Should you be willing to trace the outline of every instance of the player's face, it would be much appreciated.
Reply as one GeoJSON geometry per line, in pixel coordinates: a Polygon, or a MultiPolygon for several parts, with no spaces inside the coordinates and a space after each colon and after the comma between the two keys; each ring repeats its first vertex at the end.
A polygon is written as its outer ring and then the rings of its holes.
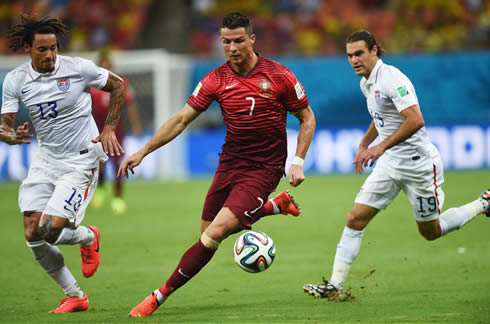
{"type": "Polygon", "coordinates": [[[57,44],[57,39],[55,34],[35,34],[31,47],[27,43],[24,47],[25,51],[30,54],[34,70],[40,73],[44,73],[53,71],[56,59],[58,49],[57,44]]]}
{"type": "Polygon", "coordinates": [[[228,58],[233,65],[241,65],[245,63],[253,56],[253,45],[255,41],[255,33],[249,36],[246,32],[244,27],[240,27],[234,29],[222,28],[220,34],[220,38],[224,51],[225,56],[228,58]]]}
{"type": "Polygon", "coordinates": [[[370,52],[368,49],[365,41],[361,40],[362,41],[358,41],[346,44],[346,51],[348,58],[349,62],[357,75],[362,76],[368,78],[378,59],[377,54],[377,48],[375,45],[370,52]]]}

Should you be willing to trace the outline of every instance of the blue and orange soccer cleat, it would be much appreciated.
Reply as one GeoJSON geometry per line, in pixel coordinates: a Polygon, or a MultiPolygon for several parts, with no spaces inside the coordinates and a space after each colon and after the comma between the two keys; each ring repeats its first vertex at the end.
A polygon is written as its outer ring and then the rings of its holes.
{"type": "Polygon", "coordinates": [[[91,277],[96,271],[100,263],[100,230],[96,226],[92,225],[87,227],[93,231],[95,238],[91,245],[87,247],[80,246],[81,259],[81,263],[82,273],[85,278],[91,277]]]}
{"type": "Polygon", "coordinates": [[[129,316],[134,318],[141,317],[146,317],[151,316],[154,311],[160,306],[157,299],[157,295],[153,292],[152,294],[148,296],[139,304],[133,308],[129,314],[129,316]]]}
{"type": "Polygon", "coordinates": [[[70,313],[75,312],[86,311],[89,307],[89,302],[86,294],[84,292],[84,296],[82,298],[74,297],[66,297],[62,299],[59,303],[57,308],[50,311],[48,312],[51,313],[70,313]]]}
{"type": "Polygon", "coordinates": [[[275,197],[272,200],[280,210],[281,214],[286,215],[290,214],[294,216],[299,216],[301,212],[299,205],[295,202],[294,198],[290,193],[289,191],[284,191],[280,193],[275,197]]]}

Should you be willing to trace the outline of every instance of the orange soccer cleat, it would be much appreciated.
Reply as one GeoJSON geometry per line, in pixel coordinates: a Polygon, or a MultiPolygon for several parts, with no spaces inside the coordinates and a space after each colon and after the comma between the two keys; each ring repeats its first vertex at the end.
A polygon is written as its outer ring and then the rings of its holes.
{"type": "Polygon", "coordinates": [[[80,247],[81,260],[82,272],[83,276],[87,278],[91,277],[96,271],[99,265],[100,261],[100,254],[99,250],[100,246],[100,231],[97,227],[92,225],[87,227],[93,231],[95,236],[94,240],[90,246],[86,247],[80,247]]]}
{"type": "Polygon", "coordinates": [[[301,212],[300,209],[299,205],[295,202],[294,198],[290,193],[289,191],[283,191],[275,197],[272,200],[280,210],[281,214],[286,215],[291,214],[294,216],[299,216],[301,212]]]}
{"type": "Polygon", "coordinates": [[[82,298],[74,297],[66,297],[62,299],[59,303],[57,308],[50,311],[48,312],[51,313],[70,313],[75,312],[86,311],[89,307],[89,302],[86,294],[84,292],[84,296],[82,298]]]}
{"type": "Polygon", "coordinates": [[[157,299],[157,295],[153,292],[152,294],[148,296],[139,304],[133,308],[129,314],[129,316],[134,318],[139,317],[146,317],[151,316],[154,311],[160,306],[157,299]]]}

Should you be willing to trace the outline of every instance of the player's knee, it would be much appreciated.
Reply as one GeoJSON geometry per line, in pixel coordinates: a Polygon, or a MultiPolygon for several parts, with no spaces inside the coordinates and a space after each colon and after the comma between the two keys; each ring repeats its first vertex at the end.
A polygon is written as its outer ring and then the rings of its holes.
{"type": "Polygon", "coordinates": [[[51,244],[54,244],[57,240],[62,230],[62,227],[61,229],[57,228],[52,228],[48,226],[45,225],[47,224],[42,224],[37,227],[37,231],[41,239],[51,244]]]}
{"type": "Polygon", "coordinates": [[[41,238],[37,231],[37,227],[33,226],[35,227],[25,227],[25,229],[24,234],[27,241],[37,241],[41,239],[41,238]]]}
{"type": "Polygon", "coordinates": [[[36,215],[35,212],[25,212],[23,213],[24,219],[24,235],[27,241],[37,241],[41,240],[41,238],[39,234],[37,229],[39,222],[39,215],[36,215]]]}

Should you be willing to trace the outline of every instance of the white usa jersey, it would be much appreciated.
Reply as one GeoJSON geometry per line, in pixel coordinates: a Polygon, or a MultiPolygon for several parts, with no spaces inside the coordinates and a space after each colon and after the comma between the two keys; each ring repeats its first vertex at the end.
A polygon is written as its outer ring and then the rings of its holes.
{"type": "MultiPolygon", "coordinates": [[[[379,59],[370,74],[369,78],[362,78],[360,84],[361,90],[366,98],[369,112],[372,117],[380,139],[383,140],[392,135],[395,131],[399,129],[404,120],[400,112],[409,107],[414,105],[418,105],[418,101],[415,90],[411,82],[403,73],[393,66],[384,64],[382,60],[379,59]]],[[[430,156],[434,154],[435,146],[431,143],[424,126],[404,141],[387,150],[384,154],[393,155],[399,158],[408,158],[416,156],[430,156]]]]}
{"type": "Polygon", "coordinates": [[[100,143],[94,144],[90,141],[97,137],[99,133],[91,113],[91,104],[90,87],[99,89],[105,86],[109,75],[108,71],[97,66],[92,62],[82,58],[57,55],[54,71],[42,74],[37,72],[33,69],[31,61],[21,65],[7,74],[3,84],[3,95],[1,114],[17,113],[21,103],[25,106],[35,129],[40,150],[66,166],[76,166],[84,168],[92,168],[98,165],[98,161],[107,159],[100,143]]]}

